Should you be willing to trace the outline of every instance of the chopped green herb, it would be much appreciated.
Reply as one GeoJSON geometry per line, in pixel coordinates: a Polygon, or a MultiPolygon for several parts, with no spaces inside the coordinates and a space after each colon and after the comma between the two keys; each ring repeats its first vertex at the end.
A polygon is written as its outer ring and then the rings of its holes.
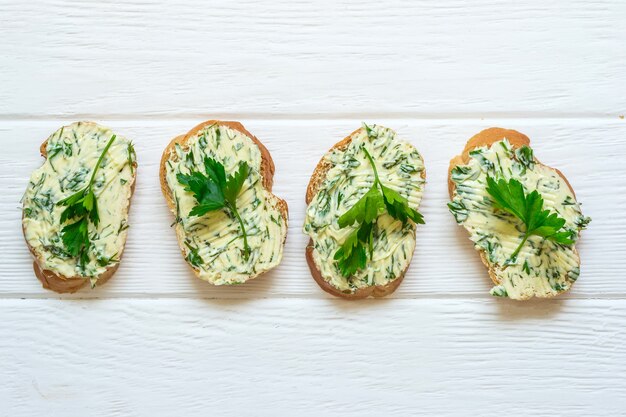
{"type": "Polygon", "coordinates": [[[118,263],[120,259],[116,258],[117,254],[118,253],[116,253],[109,257],[108,257],[101,255],[97,257],[97,261],[98,265],[104,267],[114,263],[118,263]]]}
{"type": "Polygon", "coordinates": [[[189,243],[185,242],[185,245],[189,248],[189,252],[186,259],[192,266],[199,267],[204,263],[203,259],[201,257],[198,253],[198,248],[193,247],[189,243]]]}
{"type": "Polygon", "coordinates": [[[511,156],[511,149],[510,145],[507,140],[506,142],[505,140],[499,142],[504,151],[506,156],[509,157],[511,156]]]}
{"type": "Polygon", "coordinates": [[[55,257],[62,259],[68,259],[72,257],[68,252],[61,247],[53,245],[43,245],[43,249],[49,252],[55,257]]]}
{"type": "Polygon", "coordinates": [[[58,141],[49,147],[47,151],[47,157],[53,170],[56,172],[56,170],[52,163],[51,159],[53,159],[57,155],[63,152],[65,156],[72,156],[73,151],[72,148],[72,143],[70,142],[61,141],[63,134],[64,127],[62,127],[57,138],[58,141]]]}
{"type": "Polygon", "coordinates": [[[183,221],[180,215],[180,209],[179,198],[175,193],[174,197],[176,206],[176,216],[174,222],[169,226],[171,227],[183,221]]]}
{"type": "Polygon", "coordinates": [[[216,147],[219,147],[220,145],[221,138],[221,134],[219,126],[217,126],[215,130],[215,135],[216,147]]]}
{"type": "Polygon", "coordinates": [[[448,203],[448,207],[451,213],[454,215],[456,222],[460,224],[466,220],[469,214],[469,212],[463,201],[459,201],[457,202],[453,201],[453,202],[448,203]]]}
{"type": "Polygon", "coordinates": [[[578,279],[580,273],[580,269],[579,267],[575,267],[570,271],[569,271],[567,275],[570,281],[574,282],[575,281],[578,279]]]}
{"type": "Polygon", "coordinates": [[[207,146],[206,131],[201,135],[199,137],[198,142],[201,148],[205,148],[207,146]]]}
{"type": "Polygon", "coordinates": [[[136,154],[133,143],[129,141],[127,149],[127,154],[128,164],[130,168],[131,174],[135,173],[134,172],[134,164],[136,160],[136,154]]]}
{"type": "Polygon", "coordinates": [[[117,234],[118,235],[123,231],[129,228],[129,226],[124,218],[120,223],[120,225],[118,229],[117,234]]]}
{"type": "Polygon", "coordinates": [[[486,157],[483,153],[484,149],[478,149],[470,151],[469,154],[470,156],[478,161],[482,168],[486,171],[493,171],[495,166],[493,162],[486,157]]]}
{"type": "Polygon", "coordinates": [[[365,130],[368,137],[368,138],[372,139],[373,138],[377,138],[378,136],[377,132],[365,123],[363,121],[362,125],[365,130]]]}
{"type": "Polygon", "coordinates": [[[576,205],[576,201],[571,197],[573,196],[568,195],[564,200],[562,203],[563,206],[572,206],[576,205]]]}
{"type": "Polygon", "coordinates": [[[501,286],[496,286],[491,289],[490,293],[492,296],[501,297],[505,298],[508,297],[508,294],[506,290],[503,286],[499,285],[501,286]]]}
{"type": "Polygon", "coordinates": [[[69,190],[70,191],[74,191],[78,190],[80,186],[84,183],[87,178],[90,171],[88,167],[80,167],[79,169],[72,173],[67,174],[59,180],[59,184],[61,191],[69,190]]]}
{"type": "Polygon", "coordinates": [[[271,221],[279,226],[281,226],[280,216],[275,217],[272,215],[270,215],[270,219],[271,221]]]}
{"type": "Polygon", "coordinates": [[[533,168],[535,161],[534,163],[533,149],[526,145],[523,146],[515,150],[515,155],[518,161],[525,167],[531,169],[533,168]]]}
{"type": "Polygon", "coordinates": [[[591,217],[580,215],[582,216],[577,217],[575,221],[575,225],[581,230],[586,228],[591,221],[592,220],[591,217]]]}

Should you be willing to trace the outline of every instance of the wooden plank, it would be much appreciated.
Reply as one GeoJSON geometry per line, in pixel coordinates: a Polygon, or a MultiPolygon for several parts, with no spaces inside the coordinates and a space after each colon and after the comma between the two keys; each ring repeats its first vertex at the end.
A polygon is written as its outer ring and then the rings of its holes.
{"type": "Polygon", "coordinates": [[[500,2],[451,0],[421,2],[360,0],[292,1],[217,1],[187,0],[175,3],[146,0],[115,3],[66,0],[0,2],[0,83],[2,90],[0,113],[6,118],[23,117],[115,115],[121,117],[147,115],[246,115],[281,114],[371,117],[389,115],[532,115],[540,117],[559,115],[616,115],[626,113],[626,97],[619,88],[626,84],[626,51],[624,47],[626,10],[625,2],[602,0],[500,2]]]}
{"type": "MultiPolygon", "coordinates": [[[[573,185],[587,215],[594,219],[579,245],[583,263],[581,276],[568,297],[626,297],[626,282],[618,271],[626,270],[626,217],[621,214],[620,207],[626,207],[626,186],[623,180],[621,155],[626,155],[625,122],[619,119],[551,120],[508,119],[488,120],[420,120],[390,119],[376,121],[396,129],[401,136],[412,141],[424,155],[428,181],[422,207],[427,224],[419,227],[415,258],[404,282],[395,295],[401,298],[436,296],[487,296],[490,281],[463,229],[457,226],[447,210],[447,187],[446,180],[448,160],[460,151],[469,137],[483,128],[494,125],[519,129],[531,137],[537,156],[544,162],[562,169],[573,185]]],[[[100,289],[81,291],[77,297],[151,297],[155,296],[223,298],[278,297],[327,297],[311,279],[304,257],[304,250],[307,240],[301,230],[305,210],[304,199],[306,185],[316,163],[325,151],[360,124],[360,120],[242,120],[246,126],[268,146],[276,163],[275,192],[288,201],[290,208],[290,227],[283,263],[270,274],[242,286],[216,288],[194,278],[182,259],[170,226],[172,218],[166,207],[159,188],[158,165],[161,153],[171,137],[188,130],[201,120],[108,121],[103,122],[136,142],[139,165],[137,189],[131,212],[129,240],[122,264],[114,279],[100,289]]],[[[32,273],[30,257],[21,235],[19,200],[25,188],[31,171],[42,163],[37,151],[40,142],[65,122],[59,121],[0,122],[0,143],[7,144],[0,155],[0,189],[4,190],[0,204],[0,258],[0,297],[57,297],[42,289],[32,273]]]]}
{"type": "Polygon", "coordinates": [[[624,359],[626,300],[567,300],[521,303],[498,300],[392,300],[349,303],[326,300],[281,300],[234,301],[178,300],[0,300],[0,367],[4,379],[0,397],[4,414],[13,416],[56,415],[71,416],[207,415],[242,416],[397,415],[484,416],[519,415],[618,416],[626,408],[626,363],[624,359]]]}

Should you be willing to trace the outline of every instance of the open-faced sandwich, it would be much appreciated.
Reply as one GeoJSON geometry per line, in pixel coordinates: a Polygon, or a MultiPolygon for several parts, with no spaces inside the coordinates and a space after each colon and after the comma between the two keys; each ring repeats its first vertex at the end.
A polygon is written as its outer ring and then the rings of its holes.
{"type": "Polygon", "coordinates": [[[491,290],[491,295],[521,300],[537,297],[553,297],[569,289],[579,276],[580,260],[575,245],[581,231],[588,225],[590,218],[583,215],[571,185],[559,170],[542,164],[535,158],[528,137],[516,131],[497,128],[490,128],[479,133],[468,141],[462,153],[451,160],[449,168],[449,192],[451,201],[448,205],[457,222],[467,230],[495,285],[491,290]]]}
{"type": "Polygon", "coordinates": [[[43,165],[33,172],[23,199],[23,210],[22,223],[25,239],[34,258],[34,272],[44,287],[60,293],[75,292],[89,281],[92,287],[106,282],[118,268],[127,237],[129,208],[137,171],[136,156],[132,143],[127,139],[115,134],[109,129],[92,122],[77,122],[61,128],[50,136],[39,148],[46,160],[43,165]]]}
{"type": "Polygon", "coordinates": [[[306,195],[307,210],[303,230],[311,238],[305,252],[312,275],[321,288],[331,294],[351,299],[387,296],[399,286],[411,261],[416,243],[416,224],[424,222],[418,210],[425,182],[425,170],[423,160],[419,152],[410,144],[397,138],[393,130],[381,126],[365,124],[330,149],[317,165],[309,183],[306,195]]]}
{"type": "Polygon", "coordinates": [[[174,138],[164,151],[161,161],[160,173],[161,187],[168,205],[175,216],[174,224],[180,248],[185,259],[197,277],[214,285],[235,284],[243,283],[277,266],[281,261],[287,232],[288,212],[286,202],[272,193],[274,165],[270,154],[260,141],[237,122],[211,120],[194,127],[189,133],[174,138]]]}

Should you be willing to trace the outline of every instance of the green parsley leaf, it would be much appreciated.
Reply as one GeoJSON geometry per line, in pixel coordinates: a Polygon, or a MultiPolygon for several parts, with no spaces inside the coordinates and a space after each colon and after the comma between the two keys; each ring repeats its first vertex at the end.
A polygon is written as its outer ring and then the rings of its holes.
{"type": "Polygon", "coordinates": [[[377,219],[379,212],[383,211],[385,207],[385,202],[375,183],[364,196],[358,200],[357,203],[342,215],[338,220],[339,227],[342,228],[353,225],[355,223],[359,224],[364,223],[370,223],[377,219]]]}
{"type": "Polygon", "coordinates": [[[177,180],[184,185],[184,190],[193,193],[194,197],[198,203],[189,213],[190,216],[200,216],[205,214],[210,211],[221,209],[225,206],[225,201],[223,193],[219,183],[214,182],[210,177],[196,171],[188,175],[177,173],[177,180]]]}
{"type": "Polygon", "coordinates": [[[88,248],[90,244],[88,236],[88,221],[87,217],[83,217],[83,218],[73,223],[69,224],[63,228],[62,240],[68,253],[74,257],[78,256],[86,246],[88,248]]]}
{"type": "Polygon", "coordinates": [[[178,173],[176,177],[179,183],[183,185],[185,190],[192,193],[197,202],[190,212],[188,216],[201,216],[211,211],[226,209],[239,223],[244,243],[244,258],[248,259],[251,252],[244,223],[238,212],[236,201],[246,179],[250,173],[250,166],[244,161],[240,161],[237,172],[227,177],[225,171],[224,164],[205,156],[204,163],[205,174],[191,169],[189,174],[178,173]]]}
{"type": "Polygon", "coordinates": [[[236,205],[236,199],[240,192],[245,181],[249,174],[249,166],[245,161],[239,164],[238,170],[231,176],[227,179],[224,188],[224,195],[229,204],[235,207],[236,205]]]}
{"type": "Polygon", "coordinates": [[[492,196],[494,208],[508,212],[513,215],[524,223],[526,230],[521,242],[509,259],[514,261],[527,239],[533,235],[544,237],[562,245],[570,245],[574,243],[574,233],[570,231],[560,231],[566,223],[565,219],[561,218],[555,213],[543,209],[544,200],[536,190],[526,195],[521,183],[514,179],[507,180],[503,179],[497,181],[491,177],[487,177],[487,192],[492,196]]]}
{"type": "Polygon", "coordinates": [[[82,269],[89,261],[88,251],[91,246],[91,242],[89,238],[88,227],[90,220],[96,227],[100,221],[98,209],[97,199],[93,190],[93,186],[96,174],[104,158],[110,147],[117,137],[113,135],[106,145],[94,167],[90,180],[85,188],[56,203],[58,206],[66,206],[66,208],[61,214],[60,220],[61,224],[65,223],[69,220],[77,218],[76,222],[64,226],[61,231],[61,238],[67,252],[74,257],[78,259],[78,264],[82,269]]]}
{"type": "Polygon", "coordinates": [[[359,270],[365,268],[367,259],[367,256],[365,248],[361,243],[358,236],[359,234],[359,228],[352,233],[348,237],[336,252],[334,258],[338,263],[338,265],[344,276],[352,276],[359,270]]]}
{"type": "Polygon", "coordinates": [[[385,205],[389,214],[396,219],[400,220],[404,224],[410,219],[417,224],[423,224],[425,223],[422,215],[408,205],[408,201],[397,192],[392,189],[381,185],[381,188],[383,193],[385,205]]]}
{"type": "Polygon", "coordinates": [[[226,180],[225,168],[222,164],[211,158],[205,157],[204,162],[205,168],[205,172],[206,170],[208,176],[212,179],[212,181],[218,184],[225,184],[226,180]]]}
{"type": "MultiPolygon", "coordinates": [[[[352,232],[335,253],[334,258],[343,276],[350,277],[366,266],[368,253],[371,259],[373,255],[373,238],[374,227],[379,216],[386,211],[389,215],[405,224],[410,220],[417,224],[423,224],[424,220],[421,214],[409,206],[408,201],[397,192],[390,188],[383,185],[379,178],[376,166],[373,159],[365,147],[361,147],[369,161],[374,173],[374,182],[371,187],[351,208],[338,218],[338,224],[341,229],[356,224],[357,228],[352,232]]],[[[364,125],[369,137],[371,129],[364,125]]]]}

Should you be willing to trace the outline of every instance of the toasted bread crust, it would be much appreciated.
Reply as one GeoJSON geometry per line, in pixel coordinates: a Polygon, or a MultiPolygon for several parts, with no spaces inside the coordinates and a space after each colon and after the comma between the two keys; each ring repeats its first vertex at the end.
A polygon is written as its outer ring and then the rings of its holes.
{"type": "MultiPolygon", "coordinates": [[[[22,230],[29,250],[34,258],[33,267],[36,276],[44,288],[60,293],[74,293],[83,287],[90,281],[88,277],[77,277],[79,276],[67,277],[43,268],[41,259],[37,258],[33,248],[26,238],[25,229],[22,224],[22,230]]],[[[114,274],[117,270],[123,256],[123,251],[118,263],[106,268],[103,273],[96,277],[99,285],[106,283],[114,274]]],[[[133,195],[135,190],[137,171],[137,162],[133,163],[134,168],[131,180],[131,194],[129,198],[128,210],[130,210],[133,195]]],[[[47,148],[48,138],[40,146],[40,152],[41,156],[47,159],[47,148]]],[[[96,122],[80,122],[82,123],[97,126],[96,122]]],[[[24,211],[21,218],[24,219],[24,211]]]]}
{"type": "MultiPolygon", "coordinates": [[[[530,139],[525,135],[515,130],[494,127],[483,130],[469,139],[462,153],[452,158],[450,161],[448,172],[448,188],[450,199],[453,199],[454,192],[456,188],[455,184],[452,180],[452,171],[456,166],[468,164],[470,160],[469,152],[478,147],[489,146],[496,142],[506,138],[515,150],[525,145],[530,146],[530,139]]],[[[479,249],[479,254],[482,262],[486,267],[490,277],[495,285],[500,285],[501,283],[497,276],[495,267],[489,264],[485,250],[479,249]]],[[[549,167],[557,172],[558,174],[565,182],[575,196],[573,188],[567,179],[561,171],[555,168],[549,167]]],[[[577,258],[579,256],[577,250],[574,247],[573,251],[577,258]]],[[[535,158],[535,163],[546,166],[540,162],[535,158]]]]}
{"type": "MultiPolygon", "coordinates": [[[[307,189],[305,201],[308,206],[314,197],[316,195],[328,172],[333,166],[325,160],[325,154],[318,163],[310,179],[307,189]]],[[[327,153],[335,149],[344,150],[348,147],[352,140],[353,136],[363,129],[362,128],[358,128],[351,133],[346,137],[331,147],[327,153]]]]}
{"type": "MultiPolygon", "coordinates": [[[[271,193],[273,185],[273,178],[275,170],[275,166],[271,155],[266,147],[239,122],[232,121],[209,120],[199,124],[193,128],[186,134],[178,136],[171,140],[163,152],[161,159],[159,173],[161,190],[171,211],[175,212],[176,208],[174,199],[167,183],[167,162],[175,149],[176,144],[183,146],[190,139],[196,136],[196,134],[205,128],[214,124],[236,130],[250,138],[258,147],[261,153],[261,163],[260,172],[262,179],[262,184],[265,189],[271,193]]],[[[286,223],[288,220],[288,206],[286,201],[275,195],[276,199],[276,207],[281,213],[286,223]]],[[[185,257],[184,242],[181,242],[177,234],[178,243],[183,257],[185,257]]],[[[187,263],[196,276],[199,276],[198,271],[192,267],[187,263]]],[[[286,235],[283,244],[283,246],[286,240],[286,235]]],[[[262,275],[263,273],[254,276],[262,275]]]]}
{"type": "MultiPolygon", "coordinates": [[[[306,246],[305,253],[308,265],[314,279],[323,290],[332,295],[351,300],[355,300],[367,298],[371,296],[377,298],[384,297],[394,292],[399,286],[403,280],[406,272],[406,269],[395,279],[384,285],[377,285],[358,289],[354,292],[343,292],[332,285],[323,278],[319,269],[315,263],[313,256],[314,244],[311,238],[306,246]]],[[[310,179],[307,189],[305,199],[306,204],[309,205],[318,191],[332,165],[325,160],[325,155],[329,152],[335,149],[343,150],[347,148],[351,142],[353,136],[360,132],[364,128],[358,128],[343,139],[331,147],[318,163],[310,179]]],[[[422,177],[425,178],[425,169],[422,173],[422,177]]]]}

